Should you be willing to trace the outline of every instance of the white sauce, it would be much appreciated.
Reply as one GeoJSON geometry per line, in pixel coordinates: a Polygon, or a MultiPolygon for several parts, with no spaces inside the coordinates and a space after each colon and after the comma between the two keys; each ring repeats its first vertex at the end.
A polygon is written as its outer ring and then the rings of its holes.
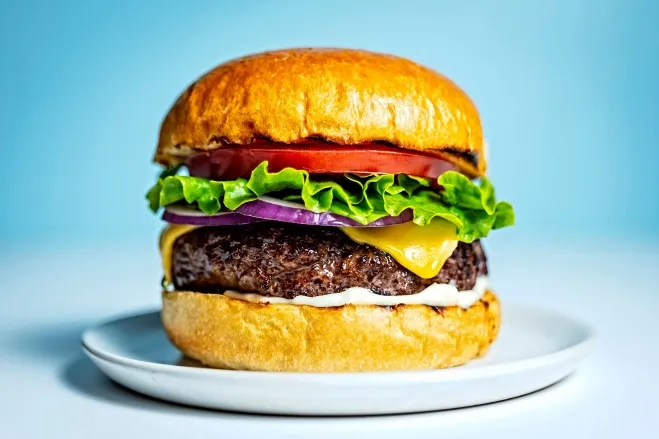
{"type": "Polygon", "coordinates": [[[451,306],[459,306],[465,309],[470,307],[482,297],[489,284],[486,276],[478,277],[473,290],[459,291],[453,284],[433,284],[417,294],[394,296],[386,296],[377,294],[368,289],[360,287],[347,288],[343,292],[314,297],[298,296],[293,299],[263,296],[251,293],[245,294],[230,290],[225,291],[224,295],[231,298],[252,302],[283,304],[305,305],[317,307],[328,307],[341,306],[347,304],[373,305],[388,306],[402,304],[415,304],[446,307],[451,306]]]}

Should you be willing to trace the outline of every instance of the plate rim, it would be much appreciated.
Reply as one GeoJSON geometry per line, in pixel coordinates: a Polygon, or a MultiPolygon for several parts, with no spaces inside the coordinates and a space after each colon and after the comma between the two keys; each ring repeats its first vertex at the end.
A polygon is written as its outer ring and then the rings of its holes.
{"type": "Polygon", "coordinates": [[[150,362],[120,355],[90,346],[89,339],[104,327],[112,325],[121,321],[142,318],[161,313],[158,309],[110,319],[85,330],[81,338],[81,347],[86,354],[99,360],[127,368],[138,369],[144,372],[183,375],[187,377],[197,377],[204,376],[217,379],[230,379],[271,380],[275,378],[304,381],[315,381],[319,384],[327,384],[338,378],[345,384],[355,384],[363,387],[369,385],[381,386],[383,377],[390,379],[389,384],[405,385],[417,382],[435,382],[471,380],[475,378],[488,378],[507,375],[540,368],[546,365],[559,363],[574,358],[582,359],[593,349],[597,339],[597,333],[592,326],[567,315],[553,310],[525,305],[509,304],[505,312],[521,313],[530,311],[566,321],[581,331],[584,335],[579,341],[565,348],[549,353],[513,361],[472,368],[458,367],[443,369],[400,371],[347,372],[294,372],[284,371],[280,372],[184,367],[179,365],[150,362]]]}

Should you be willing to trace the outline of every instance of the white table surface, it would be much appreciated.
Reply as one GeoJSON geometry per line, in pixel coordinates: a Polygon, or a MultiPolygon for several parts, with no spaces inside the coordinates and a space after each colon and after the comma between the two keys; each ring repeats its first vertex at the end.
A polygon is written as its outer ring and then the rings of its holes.
{"type": "Polygon", "coordinates": [[[576,374],[546,390],[501,403],[436,413],[358,418],[299,418],[227,413],[189,408],[148,399],[112,384],[81,353],[79,341],[82,330],[110,318],[158,307],[159,261],[152,241],[120,245],[53,246],[43,250],[17,250],[15,246],[0,248],[0,278],[2,282],[0,316],[0,438],[113,438],[126,437],[188,438],[233,437],[243,438],[324,437],[423,437],[552,438],[627,437],[642,438],[659,437],[659,289],[656,276],[659,271],[659,245],[561,242],[550,245],[525,245],[520,238],[516,244],[495,242],[489,256],[493,282],[503,301],[525,303],[563,311],[595,327],[599,336],[596,349],[576,374]]]}

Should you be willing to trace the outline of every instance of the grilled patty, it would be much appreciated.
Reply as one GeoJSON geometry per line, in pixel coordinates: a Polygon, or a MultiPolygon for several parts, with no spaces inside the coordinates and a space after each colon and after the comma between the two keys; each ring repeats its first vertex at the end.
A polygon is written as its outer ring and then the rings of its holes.
{"type": "Polygon", "coordinates": [[[460,243],[436,277],[425,280],[403,267],[388,254],[369,245],[355,243],[337,228],[299,225],[276,222],[262,222],[249,225],[199,228],[177,239],[173,247],[172,278],[176,289],[219,294],[228,289],[290,299],[300,295],[311,297],[340,292],[351,287],[365,287],[380,295],[404,295],[417,293],[433,283],[452,283],[460,290],[472,290],[478,276],[487,274],[486,257],[480,242],[460,243]]]}

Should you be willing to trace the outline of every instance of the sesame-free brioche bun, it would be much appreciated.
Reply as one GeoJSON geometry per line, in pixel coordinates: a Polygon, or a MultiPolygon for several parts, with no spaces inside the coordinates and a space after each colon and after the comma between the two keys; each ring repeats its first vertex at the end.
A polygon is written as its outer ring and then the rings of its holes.
{"type": "Polygon", "coordinates": [[[208,294],[182,291],[164,291],[162,321],[170,339],[185,355],[210,367],[243,370],[305,372],[389,371],[446,368],[460,365],[485,354],[498,335],[500,323],[500,307],[496,295],[488,290],[481,300],[467,309],[448,307],[439,310],[423,305],[402,305],[391,307],[368,305],[348,305],[330,308],[320,308],[300,305],[251,303],[217,294],[208,294]]]}
{"type": "Polygon", "coordinates": [[[246,145],[257,139],[292,144],[321,140],[341,145],[365,145],[371,142],[382,142],[399,147],[438,155],[453,163],[464,173],[473,177],[484,175],[486,167],[482,130],[478,111],[468,96],[448,78],[430,69],[403,58],[360,50],[338,49],[292,49],[257,54],[230,61],[215,68],[190,85],[174,104],[165,118],[161,128],[155,160],[164,165],[179,164],[194,152],[213,150],[231,145],[246,145]]]}

